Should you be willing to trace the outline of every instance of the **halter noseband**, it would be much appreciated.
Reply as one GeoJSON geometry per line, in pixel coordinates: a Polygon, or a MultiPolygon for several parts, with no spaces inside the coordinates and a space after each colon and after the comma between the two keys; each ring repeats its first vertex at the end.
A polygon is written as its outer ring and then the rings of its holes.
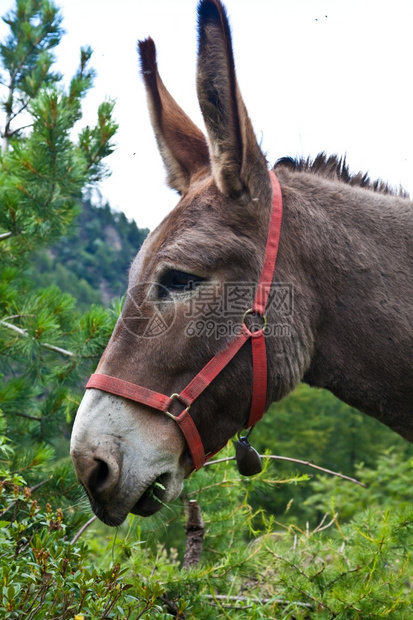
{"type": "Polygon", "coordinates": [[[246,342],[251,339],[253,375],[253,382],[251,406],[246,428],[252,427],[264,416],[267,392],[267,361],[264,328],[266,324],[265,312],[272,282],[278,250],[283,213],[281,189],[275,172],[269,171],[273,191],[272,210],[267,239],[264,262],[252,308],[246,311],[243,318],[242,329],[238,336],[225,349],[214,356],[181,392],[168,396],[112,376],[97,373],[92,374],[86,386],[87,389],[98,389],[145,405],[164,413],[175,421],[183,433],[192,457],[194,467],[197,471],[204,465],[207,459],[201,437],[189,412],[190,407],[195,400],[208,386],[231,360],[246,342]],[[251,333],[246,324],[246,317],[250,314],[261,316],[264,323],[260,330],[251,333]],[[186,408],[178,415],[174,415],[168,411],[176,398],[186,408]]]}

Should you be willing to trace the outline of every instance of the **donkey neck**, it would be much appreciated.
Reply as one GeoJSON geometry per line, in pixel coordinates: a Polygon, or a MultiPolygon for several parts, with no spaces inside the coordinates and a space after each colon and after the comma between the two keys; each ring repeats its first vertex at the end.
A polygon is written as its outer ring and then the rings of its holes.
{"type": "Polygon", "coordinates": [[[309,384],[328,389],[345,402],[380,420],[408,439],[413,440],[410,420],[412,407],[412,384],[413,330],[410,319],[413,315],[413,245],[411,232],[413,228],[413,204],[406,199],[351,186],[339,181],[331,181],[310,173],[287,170],[281,167],[277,172],[283,191],[285,210],[277,277],[294,285],[294,311],[292,319],[294,349],[285,364],[289,366],[300,342],[301,361],[295,370],[309,384]]]}

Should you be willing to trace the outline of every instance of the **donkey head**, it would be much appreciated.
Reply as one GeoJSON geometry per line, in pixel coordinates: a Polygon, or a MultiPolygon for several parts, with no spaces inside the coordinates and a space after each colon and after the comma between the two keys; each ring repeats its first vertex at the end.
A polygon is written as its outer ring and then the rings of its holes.
{"type": "MultiPolygon", "coordinates": [[[[237,84],[228,19],[220,0],[201,0],[199,7],[199,39],[197,91],[207,133],[207,139],[177,104],[163,84],[157,69],[155,46],[151,38],[139,43],[142,73],[146,88],[150,115],[156,138],[167,171],[168,185],[180,194],[179,203],[167,218],[149,235],[131,268],[125,306],[96,372],[119,378],[164,394],[178,393],[213,356],[225,347],[233,335],[232,326],[241,324],[244,311],[251,307],[254,291],[247,285],[257,283],[262,265],[271,207],[271,187],[265,159],[258,145],[237,84]],[[233,306],[229,317],[222,310],[228,284],[246,283],[247,298],[233,306]]],[[[84,396],[74,424],[71,449],[77,476],[86,490],[96,514],[108,524],[119,525],[129,512],[146,516],[158,511],[162,502],[169,502],[179,495],[183,480],[193,468],[186,442],[174,420],[151,408],[92,388],[84,396]]],[[[192,405],[191,414],[207,452],[215,451],[244,426],[250,410],[252,376],[250,346],[241,349],[236,357],[192,405]]]]}

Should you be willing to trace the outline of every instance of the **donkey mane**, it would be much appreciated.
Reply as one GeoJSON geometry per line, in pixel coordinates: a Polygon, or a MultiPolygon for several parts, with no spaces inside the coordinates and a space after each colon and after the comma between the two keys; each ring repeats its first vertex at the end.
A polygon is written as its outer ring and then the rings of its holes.
{"type": "Polygon", "coordinates": [[[359,172],[355,174],[351,174],[345,157],[340,157],[336,155],[327,156],[323,151],[317,155],[315,159],[307,158],[296,159],[289,157],[284,157],[276,161],[275,168],[282,166],[298,172],[308,172],[330,180],[337,180],[349,185],[363,188],[375,192],[387,195],[393,195],[402,198],[410,199],[410,195],[402,187],[395,189],[383,181],[379,180],[372,181],[367,174],[359,172]]]}

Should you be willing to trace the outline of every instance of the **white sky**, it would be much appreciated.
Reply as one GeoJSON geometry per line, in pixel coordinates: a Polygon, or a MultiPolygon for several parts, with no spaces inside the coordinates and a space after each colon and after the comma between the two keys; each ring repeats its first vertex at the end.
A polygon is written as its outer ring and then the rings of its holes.
{"type": "MultiPolygon", "coordinates": [[[[369,172],[372,178],[381,178],[396,186],[400,184],[413,195],[412,48],[413,1],[407,0],[296,0],[225,0],[232,28],[234,49],[239,83],[259,140],[271,163],[281,156],[314,156],[319,152],[346,154],[352,171],[369,172]]],[[[103,198],[135,220],[139,227],[154,228],[177,202],[177,195],[166,187],[164,171],[149,122],[143,85],[139,76],[136,49],[136,41],[151,35],[157,45],[159,68],[165,84],[186,112],[202,127],[195,89],[196,43],[196,0],[60,0],[66,34],[58,51],[60,71],[69,77],[77,70],[80,45],[90,44],[94,50],[92,64],[98,73],[95,85],[84,104],[84,119],[93,124],[98,104],[105,98],[116,98],[115,115],[120,126],[117,138],[117,152],[107,160],[113,175],[99,187],[103,198]]],[[[4,15],[15,3],[10,0],[0,0],[0,16],[4,15]]],[[[0,40],[8,29],[0,23],[0,40]]]]}

